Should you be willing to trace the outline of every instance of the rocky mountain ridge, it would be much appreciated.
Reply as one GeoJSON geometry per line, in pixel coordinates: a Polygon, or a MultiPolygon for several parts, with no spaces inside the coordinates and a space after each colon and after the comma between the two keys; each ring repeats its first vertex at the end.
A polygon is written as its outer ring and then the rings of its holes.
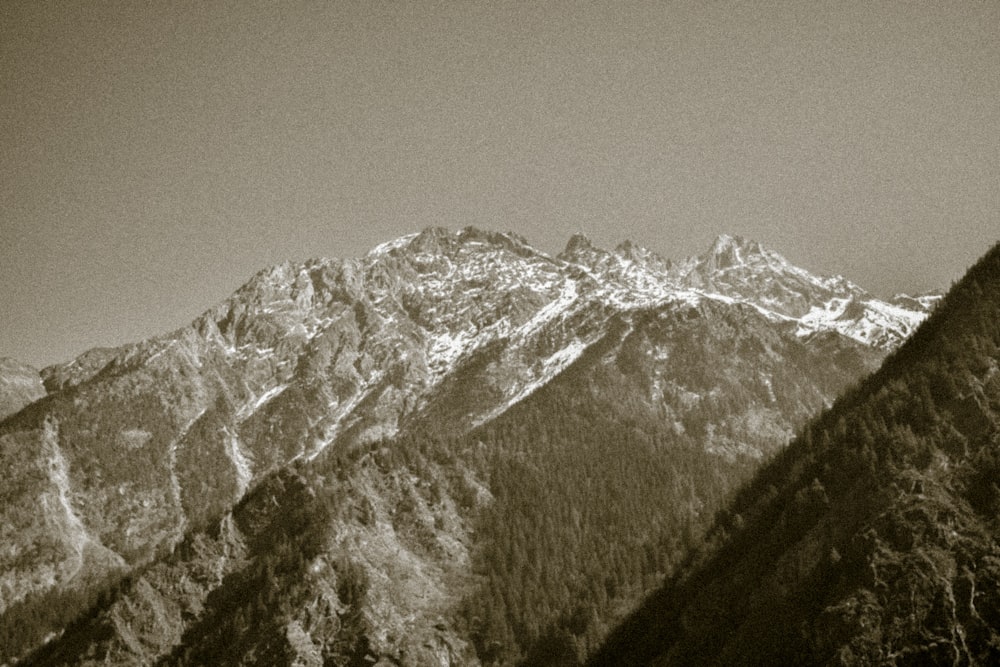
{"type": "MultiPolygon", "coordinates": [[[[385,349],[390,343],[411,349],[407,366],[417,394],[433,388],[459,358],[496,340],[525,340],[551,319],[562,319],[599,303],[629,310],[675,301],[695,303],[703,299],[750,304],[771,319],[796,327],[797,336],[832,330],[879,349],[890,349],[906,337],[933,306],[933,299],[895,299],[908,307],[883,302],[841,277],[819,278],[793,266],[774,252],[738,237],[720,236],[706,254],[676,265],[628,242],[609,252],[595,248],[583,236],[575,236],[556,259],[533,249],[520,237],[468,228],[457,233],[433,228],[380,245],[361,260],[313,260],[300,264],[286,263],[261,272],[229,299],[194,322],[196,343],[185,330],[120,350],[94,350],[65,365],[43,370],[48,385],[61,389],[116,367],[149,363],[185,338],[193,348],[215,348],[249,377],[237,411],[242,414],[258,409],[283,391],[287,372],[273,372],[279,366],[289,366],[295,354],[328,328],[342,326],[348,304],[354,317],[372,317],[379,327],[385,349]],[[269,377],[256,387],[254,377],[269,377]]],[[[332,414],[338,430],[355,423],[350,414],[361,400],[391,402],[393,397],[373,398],[381,384],[375,375],[345,369],[342,381],[356,386],[352,397],[337,397],[332,414]]],[[[540,378],[525,370],[522,382],[505,390],[508,401],[541,384],[578,354],[587,340],[568,341],[541,370],[540,378]]],[[[390,363],[391,350],[380,349],[362,367],[381,368],[390,363]]],[[[390,434],[398,425],[368,426],[367,438],[390,434]]]]}

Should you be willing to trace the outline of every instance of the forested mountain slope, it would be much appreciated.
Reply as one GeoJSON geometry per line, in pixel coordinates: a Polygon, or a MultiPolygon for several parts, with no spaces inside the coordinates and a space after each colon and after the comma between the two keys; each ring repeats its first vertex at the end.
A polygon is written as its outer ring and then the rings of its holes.
{"type": "Polygon", "coordinates": [[[462,607],[471,637],[484,661],[575,664],[595,648],[609,627],[667,574],[700,536],[730,490],[756,469],[759,459],[783,446],[796,426],[824,405],[825,395],[847,385],[864,368],[857,356],[837,359],[790,336],[776,335],[758,312],[705,305],[633,314],[552,382],[498,420],[471,434],[467,442],[485,445],[487,481],[493,500],[478,517],[472,565],[479,582],[462,607]]]}
{"type": "Polygon", "coordinates": [[[1000,303],[1000,246],[995,246],[950,291],[933,315],[878,371],[815,420],[720,513],[705,548],[612,634],[591,665],[936,664],[997,664],[1000,660],[1000,303]]]}

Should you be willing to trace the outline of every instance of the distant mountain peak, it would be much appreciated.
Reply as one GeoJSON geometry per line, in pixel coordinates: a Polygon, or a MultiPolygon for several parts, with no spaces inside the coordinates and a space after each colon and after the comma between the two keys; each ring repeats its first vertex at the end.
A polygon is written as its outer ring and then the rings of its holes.
{"type": "Polygon", "coordinates": [[[577,232],[570,237],[562,253],[560,253],[560,257],[565,257],[569,258],[576,257],[584,253],[591,253],[600,251],[584,233],[577,232]]]}
{"type": "Polygon", "coordinates": [[[783,256],[767,248],[757,241],[737,235],[724,234],[717,236],[707,250],[700,255],[688,258],[677,268],[683,281],[697,287],[713,285],[724,274],[731,274],[727,281],[738,276],[762,275],[790,271],[805,274],[805,272],[792,266],[783,256]]]}
{"type": "Polygon", "coordinates": [[[514,232],[498,232],[469,225],[457,231],[442,226],[430,226],[415,234],[406,235],[379,245],[368,253],[367,257],[376,257],[381,255],[402,252],[422,254],[438,254],[447,255],[459,250],[484,246],[490,248],[503,249],[519,253],[536,252],[524,237],[514,232]]]}
{"type": "Polygon", "coordinates": [[[668,270],[672,263],[671,261],[648,249],[629,240],[625,240],[615,248],[615,254],[625,259],[639,264],[655,266],[659,270],[668,270]]]}
{"type": "Polygon", "coordinates": [[[745,238],[739,235],[733,235],[726,233],[720,233],[715,239],[712,244],[710,251],[716,253],[737,246],[745,245],[747,242],[745,238]]]}
{"type": "Polygon", "coordinates": [[[445,251],[456,239],[456,235],[448,229],[443,227],[434,226],[425,228],[411,240],[407,245],[407,249],[416,252],[437,253],[445,251]]]}
{"type": "MultiPolygon", "coordinates": [[[[741,235],[724,233],[717,236],[704,253],[677,264],[628,239],[611,251],[598,247],[584,233],[573,234],[556,260],[584,268],[602,288],[605,299],[624,304],[651,304],[674,298],[705,298],[746,303],[773,319],[794,324],[803,337],[820,330],[833,330],[867,345],[889,350],[908,335],[937,302],[934,295],[915,297],[900,296],[887,303],[840,276],[821,276],[796,266],[760,242],[741,235]]],[[[510,251],[522,256],[547,258],[514,234],[485,231],[469,226],[456,233],[436,227],[381,247],[403,247],[420,255],[443,254],[455,261],[458,252],[510,251]]],[[[466,261],[477,263],[471,256],[466,261]]]]}
{"type": "Polygon", "coordinates": [[[782,264],[787,264],[786,260],[776,253],[767,249],[757,241],[737,235],[720,234],[714,241],[708,251],[701,258],[704,264],[711,270],[715,271],[742,266],[755,261],[761,261],[782,264]]]}
{"type": "Polygon", "coordinates": [[[757,241],[736,235],[720,234],[704,254],[689,258],[670,272],[675,284],[709,296],[716,295],[748,304],[776,319],[794,322],[803,336],[819,331],[832,330],[874,347],[890,350],[910,334],[931,309],[935,299],[896,298],[893,302],[884,302],[841,276],[820,276],[795,266],[780,254],[769,249],[757,241]]]}

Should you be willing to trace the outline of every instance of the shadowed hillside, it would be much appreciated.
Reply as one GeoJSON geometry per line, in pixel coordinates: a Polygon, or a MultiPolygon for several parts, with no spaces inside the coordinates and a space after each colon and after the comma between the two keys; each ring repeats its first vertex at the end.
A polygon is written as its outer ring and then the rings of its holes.
{"type": "Polygon", "coordinates": [[[706,547],[612,634],[591,665],[924,664],[997,664],[1000,659],[1000,486],[1000,246],[993,247],[950,292],[929,320],[874,374],[818,418],[718,515],[706,547]]]}

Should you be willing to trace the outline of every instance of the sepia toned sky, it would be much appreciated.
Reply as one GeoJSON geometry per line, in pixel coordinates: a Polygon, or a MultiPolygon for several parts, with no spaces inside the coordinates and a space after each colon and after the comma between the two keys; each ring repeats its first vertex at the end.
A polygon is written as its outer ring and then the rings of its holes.
{"type": "Polygon", "coordinates": [[[288,259],[360,255],[377,243],[431,225],[515,230],[543,249],[555,252],[578,230],[607,248],[628,237],[672,259],[702,252],[721,231],[754,238],[814,272],[842,274],[881,295],[946,287],[1000,237],[1000,2],[977,1],[531,2],[255,2],[250,0],[145,2],[4,0],[0,13],[0,353],[40,366],[66,360],[93,346],[122,344],[181,326],[228,295],[258,269],[288,259]]]}

